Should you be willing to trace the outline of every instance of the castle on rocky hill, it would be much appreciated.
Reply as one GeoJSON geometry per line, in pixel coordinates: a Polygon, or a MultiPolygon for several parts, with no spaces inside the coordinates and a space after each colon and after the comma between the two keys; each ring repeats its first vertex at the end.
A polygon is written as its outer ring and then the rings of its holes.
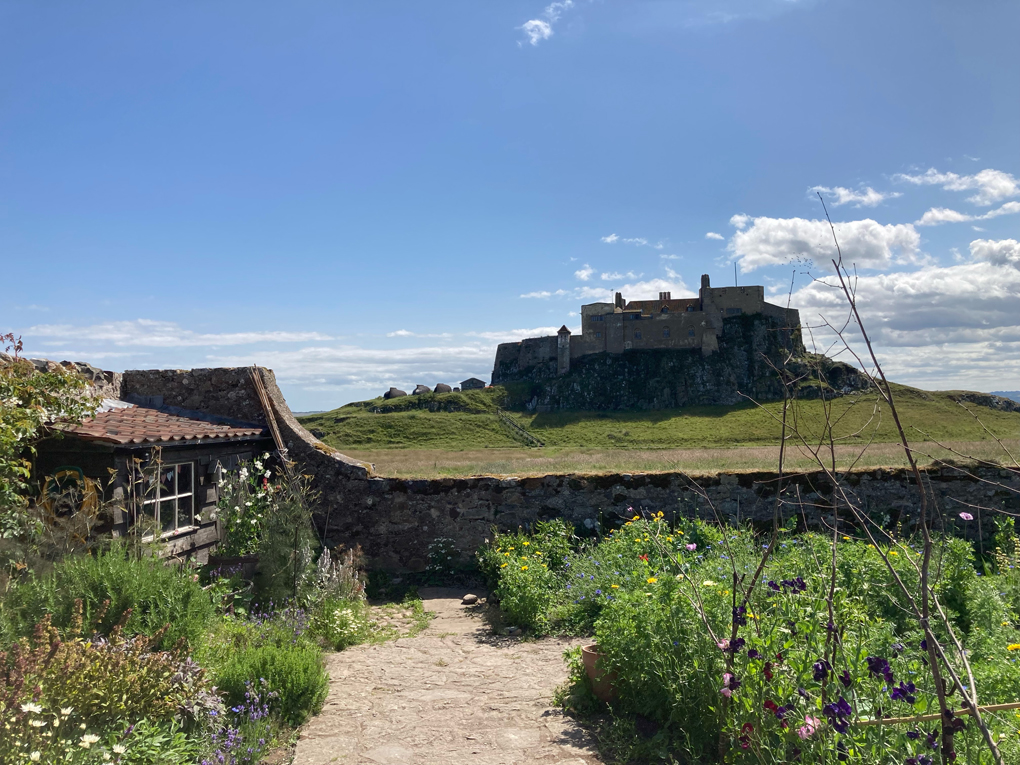
{"type": "Polygon", "coordinates": [[[582,357],[603,353],[620,354],[629,350],[698,350],[706,357],[719,350],[719,338],[723,331],[725,318],[746,315],[761,315],[777,320],[778,325],[792,331],[800,328],[799,311],[765,302],[763,286],[711,288],[708,275],[702,275],[699,295],[695,298],[672,299],[669,292],[660,293],[657,300],[624,301],[621,293],[616,293],[614,303],[595,303],[581,306],[581,334],[575,335],[564,325],[556,335],[500,344],[497,350],[492,382],[498,385],[507,369],[520,371],[555,361],[557,376],[570,373],[571,364],[582,357]]]}

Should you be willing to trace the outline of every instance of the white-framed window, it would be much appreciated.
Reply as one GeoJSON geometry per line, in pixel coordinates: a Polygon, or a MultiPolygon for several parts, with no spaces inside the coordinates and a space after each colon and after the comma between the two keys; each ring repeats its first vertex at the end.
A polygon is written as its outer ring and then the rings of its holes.
{"type": "Polygon", "coordinates": [[[161,465],[157,476],[148,482],[146,497],[143,503],[143,512],[155,521],[164,535],[195,525],[194,510],[194,465],[190,463],[166,464],[161,465]]]}

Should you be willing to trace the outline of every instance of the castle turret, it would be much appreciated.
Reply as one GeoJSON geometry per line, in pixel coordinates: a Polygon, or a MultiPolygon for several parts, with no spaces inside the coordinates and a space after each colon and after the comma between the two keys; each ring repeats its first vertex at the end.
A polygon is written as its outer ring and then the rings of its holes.
{"type": "Polygon", "coordinates": [[[570,371],[570,345],[571,331],[563,324],[557,334],[557,375],[563,375],[570,371]]]}

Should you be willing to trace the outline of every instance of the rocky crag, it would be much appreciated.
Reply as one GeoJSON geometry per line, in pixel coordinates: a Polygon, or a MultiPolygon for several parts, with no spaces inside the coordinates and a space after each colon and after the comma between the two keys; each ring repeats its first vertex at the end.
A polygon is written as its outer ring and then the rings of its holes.
{"type": "Polygon", "coordinates": [[[658,410],[700,405],[729,405],[749,401],[775,401],[783,398],[783,383],[778,369],[791,381],[791,388],[797,398],[838,396],[868,388],[868,379],[850,365],[805,352],[799,328],[791,331],[780,318],[760,314],[725,317],[717,351],[705,356],[698,350],[629,350],[619,354],[601,353],[573,359],[569,373],[558,375],[556,361],[543,362],[522,369],[513,361],[496,364],[492,384],[507,387],[510,407],[541,411],[568,410],[658,410]],[[818,370],[824,382],[819,386],[818,370]]]}

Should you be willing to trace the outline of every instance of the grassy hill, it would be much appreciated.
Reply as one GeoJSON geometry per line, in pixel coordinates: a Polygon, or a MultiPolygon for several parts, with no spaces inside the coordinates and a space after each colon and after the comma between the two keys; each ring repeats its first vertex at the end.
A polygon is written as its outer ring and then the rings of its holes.
{"type": "MultiPolygon", "coordinates": [[[[653,469],[659,450],[665,460],[668,450],[726,450],[773,447],[778,443],[780,404],[690,407],[678,411],[510,413],[519,424],[546,444],[546,449],[528,449],[500,420],[496,411],[506,395],[500,387],[457,393],[435,394],[353,403],[332,411],[300,418],[303,424],[330,445],[362,460],[399,463],[398,452],[417,455],[402,468],[389,471],[395,474],[460,474],[474,472],[519,472],[523,463],[534,462],[540,471],[556,469],[547,458],[557,455],[567,459],[563,468],[575,467],[581,454],[594,471],[614,469],[653,469]],[[499,451],[499,459],[489,460],[487,455],[451,455],[456,452],[474,453],[483,450],[499,451]],[[498,470],[506,462],[512,469],[498,470]]],[[[990,434],[1013,441],[1020,435],[1020,414],[967,403],[968,412],[953,399],[960,392],[928,392],[894,384],[897,407],[911,440],[961,444],[994,443],[990,434]]],[[[873,392],[839,398],[831,403],[837,435],[848,450],[866,443],[889,444],[898,440],[887,409],[873,392]]],[[[797,401],[790,417],[807,439],[818,438],[825,421],[822,401],[797,401]]],[[[895,449],[874,447],[879,464],[895,463],[895,449]]],[[[751,449],[746,467],[754,467],[757,461],[773,459],[771,448],[759,453],[751,449]]],[[[982,457],[995,450],[982,449],[982,457]]]]}

